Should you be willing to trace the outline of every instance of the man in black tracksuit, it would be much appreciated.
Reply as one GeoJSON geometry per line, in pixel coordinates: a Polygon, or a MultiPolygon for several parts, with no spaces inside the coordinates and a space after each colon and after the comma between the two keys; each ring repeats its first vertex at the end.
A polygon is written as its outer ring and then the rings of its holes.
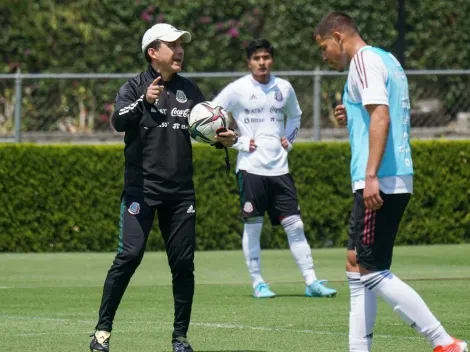
{"type": "MultiPolygon", "coordinates": [[[[176,73],[180,71],[184,55],[183,43],[187,43],[192,39],[188,32],[179,30],[168,24],[157,24],[146,32],[142,41],[142,49],[149,64],[148,69],[123,85],[117,94],[112,122],[116,131],[125,131],[125,183],[121,201],[119,245],[117,254],[106,278],[96,331],[90,345],[91,351],[109,351],[109,340],[116,311],[131,278],[143,257],[145,247],[156,213],[165,246],[172,277],[175,314],[172,342],[174,352],[193,352],[186,337],[190,320],[194,288],[195,213],[196,207],[193,179],[192,150],[187,121],[191,108],[205,99],[197,85],[176,73]]],[[[226,131],[218,140],[225,146],[231,146],[237,137],[233,131],[226,131]]]]}

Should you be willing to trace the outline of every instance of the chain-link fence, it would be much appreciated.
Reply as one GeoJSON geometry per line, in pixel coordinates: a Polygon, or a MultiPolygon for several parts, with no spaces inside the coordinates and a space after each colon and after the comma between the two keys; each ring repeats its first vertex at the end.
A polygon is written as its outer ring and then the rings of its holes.
{"type": "MultiPolygon", "coordinates": [[[[114,131],[110,123],[115,95],[120,86],[135,74],[17,74],[0,74],[0,139],[4,141],[76,141],[80,140],[99,141],[115,141],[123,137],[114,131]]],[[[462,137],[470,137],[470,70],[443,70],[441,71],[408,71],[411,105],[411,122],[415,136],[422,137],[435,137],[444,135],[462,137]]],[[[333,117],[333,109],[340,101],[346,77],[344,73],[318,70],[314,71],[291,71],[273,72],[278,76],[289,80],[295,89],[303,114],[299,138],[314,140],[338,138],[346,138],[346,129],[338,127],[333,117]]],[[[227,72],[223,73],[184,73],[198,84],[208,100],[212,99],[225,85],[246,73],[242,72],[227,72]]]]}

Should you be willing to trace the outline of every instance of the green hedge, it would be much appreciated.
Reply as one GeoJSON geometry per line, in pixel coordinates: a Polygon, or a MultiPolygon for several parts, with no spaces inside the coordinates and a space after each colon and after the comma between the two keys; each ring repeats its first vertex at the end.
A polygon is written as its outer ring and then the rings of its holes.
{"type": "MultiPolygon", "coordinates": [[[[123,146],[59,146],[1,145],[0,150],[0,252],[81,251],[114,251],[117,245],[119,201],[123,179],[123,146]]],[[[415,181],[415,192],[401,227],[397,243],[406,244],[461,243],[470,241],[470,141],[433,141],[413,143],[413,155],[416,172],[415,181]]],[[[344,246],[347,239],[347,223],[352,200],[348,169],[349,147],[344,143],[297,143],[290,155],[290,164],[299,195],[305,230],[312,247],[344,246]]],[[[235,177],[225,175],[222,151],[197,144],[194,149],[195,178],[198,201],[198,250],[241,248],[240,235],[242,228],[235,177]]],[[[287,242],[281,228],[274,228],[265,224],[262,240],[264,248],[286,248],[287,242]]],[[[148,244],[149,249],[162,250],[162,242],[156,222],[148,244]]],[[[233,163],[236,155],[232,153],[233,163]]]]}

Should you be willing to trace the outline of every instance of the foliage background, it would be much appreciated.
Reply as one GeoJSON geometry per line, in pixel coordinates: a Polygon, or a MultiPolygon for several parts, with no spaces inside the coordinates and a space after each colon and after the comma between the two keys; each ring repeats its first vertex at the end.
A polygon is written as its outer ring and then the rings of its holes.
{"type": "MultiPolygon", "coordinates": [[[[141,49],[141,38],[146,29],[158,22],[169,22],[192,33],[193,42],[186,46],[185,72],[246,71],[245,48],[249,41],[258,37],[267,37],[276,48],[275,70],[313,70],[323,66],[312,35],[314,27],[324,14],[332,10],[346,11],[355,18],[362,34],[369,44],[380,46],[395,53],[397,48],[397,0],[372,1],[333,0],[325,2],[305,0],[230,0],[222,3],[216,0],[170,1],[62,0],[5,0],[0,2],[0,20],[3,25],[0,40],[0,72],[15,72],[19,67],[23,73],[136,73],[147,68],[141,49]]],[[[25,80],[22,131],[49,131],[66,130],[70,132],[111,130],[109,119],[115,95],[123,80],[25,80]]],[[[470,1],[423,0],[419,1],[406,1],[406,69],[447,69],[468,68],[470,61],[470,1]]],[[[468,77],[427,76],[410,83],[412,104],[423,96],[441,99],[446,106],[439,116],[412,119],[412,123],[423,125],[444,125],[455,119],[457,111],[470,111],[470,81],[468,77]]],[[[312,77],[285,77],[291,80],[303,109],[302,128],[312,127],[312,77]]],[[[325,79],[323,85],[322,126],[335,127],[331,119],[331,107],[337,100],[345,80],[341,79],[325,79]]],[[[210,100],[232,79],[215,79],[199,78],[195,80],[210,100]]],[[[0,97],[9,103],[4,106],[13,106],[13,81],[3,90],[0,83],[0,97]]],[[[12,114],[0,122],[0,132],[12,130],[12,114]]]]}
{"type": "MultiPolygon", "coordinates": [[[[0,205],[0,252],[85,251],[114,251],[117,246],[120,198],[123,176],[123,157],[122,146],[66,146],[0,145],[0,205]]],[[[413,142],[413,155],[416,174],[413,197],[405,214],[397,241],[401,244],[470,243],[470,189],[467,184],[470,177],[470,141],[413,142]]],[[[296,183],[307,238],[313,247],[345,246],[347,240],[347,225],[352,203],[352,196],[349,178],[349,146],[345,143],[296,143],[290,155],[290,167],[296,183]]],[[[224,152],[207,146],[194,145],[195,180],[197,196],[197,246],[199,250],[232,249],[241,247],[242,224],[235,176],[225,176],[224,152]]],[[[272,228],[266,217],[262,240],[263,248],[288,248],[287,239],[281,227],[272,228]]],[[[163,246],[156,221],[148,245],[148,249],[161,250],[163,246]]],[[[232,150],[232,161],[236,157],[232,150]]]]}
{"type": "MultiPolygon", "coordinates": [[[[354,17],[364,38],[371,44],[397,53],[397,0],[372,1],[332,0],[327,2],[264,0],[230,0],[222,3],[215,0],[172,1],[54,0],[0,0],[0,21],[3,25],[0,40],[0,73],[14,73],[18,68],[24,73],[136,73],[147,68],[140,46],[142,35],[153,23],[168,22],[192,32],[193,42],[186,46],[185,72],[246,71],[244,48],[252,38],[267,37],[276,48],[275,70],[313,70],[322,65],[312,34],[314,27],[323,15],[332,10],[346,11],[354,17]]],[[[22,146],[1,145],[0,151],[0,199],[3,209],[0,219],[0,251],[57,251],[114,250],[119,198],[122,184],[122,146],[22,146]]],[[[470,242],[468,142],[415,142],[416,191],[401,230],[400,243],[451,243],[470,242]]],[[[345,225],[349,214],[350,194],[347,168],[349,153],[347,144],[298,144],[291,156],[291,164],[301,199],[306,230],[311,244],[318,247],[343,245],[346,239],[345,225]]],[[[85,126],[84,131],[110,130],[109,120],[116,91],[123,82],[115,80],[24,80],[22,131],[57,131],[67,119],[80,120],[79,127],[85,126]]],[[[408,0],[407,4],[406,69],[467,69],[470,62],[470,1],[408,0]]],[[[199,249],[232,248],[239,246],[241,227],[234,179],[223,176],[223,157],[213,150],[199,146],[195,150],[197,188],[200,195],[221,192],[219,197],[199,196],[199,249]],[[214,165],[220,165],[218,176],[214,177],[214,165]],[[223,215],[214,218],[213,211],[223,215]]],[[[456,97],[470,96],[470,81],[464,77],[441,77],[433,76],[409,84],[412,89],[430,88],[439,93],[447,105],[470,109],[456,97]]],[[[14,102],[14,81],[0,81],[0,133],[11,132],[14,102]]],[[[311,127],[312,78],[291,78],[304,111],[302,127],[311,127]]],[[[323,81],[322,119],[326,127],[328,114],[344,82],[344,77],[323,81]]],[[[263,247],[278,248],[287,246],[283,232],[266,225],[263,240],[263,247]]],[[[210,80],[196,79],[208,99],[212,98],[230,79],[210,80]]],[[[152,236],[149,246],[153,249],[161,248],[160,236],[152,236]]]]}
{"type": "MultiPolygon", "coordinates": [[[[307,0],[280,1],[258,0],[229,0],[222,6],[218,0],[130,1],[124,3],[112,0],[42,1],[7,0],[1,2],[0,20],[3,24],[0,49],[2,53],[2,72],[10,72],[18,66],[25,72],[138,72],[146,66],[140,48],[141,38],[146,29],[155,23],[166,22],[191,31],[194,40],[187,48],[186,71],[236,71],[245,69],[243,50],[249,40],[258,37],[267,37],[276,46],[276,68],[280,70],[292,69],[301,70],[311,70],[322,63],[312,36],[313,29],[322,16],[332,10],[345,11],[354,17],[364,38],[370,43],[394,51],[396,43],[397,2],[393,0],[373,1],[334,0],[326,2],[314,2],[307,0]]],[[[406,2],[407,24],[406,67],[410,69],[433,69],[468,68],[470,45],[470,24],[467,19],[470,12],[470,2],[464,0],[446,1],[424,0],[406,2]]]]}

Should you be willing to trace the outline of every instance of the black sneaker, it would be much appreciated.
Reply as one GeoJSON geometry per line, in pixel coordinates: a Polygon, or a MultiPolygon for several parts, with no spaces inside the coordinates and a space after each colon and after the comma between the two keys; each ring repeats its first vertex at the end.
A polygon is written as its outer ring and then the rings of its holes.
{"type": "Polygon", "coordinates": [[[90,351],[93,352],[109,352],[109,346],[110,336],[106,339],[104,339],[104,337],[100,339],[96,337],[96,333],[93,334],[89,336],[93,338],[90,343],[90,351]]]}
{"type": "Polygon", "coordinates": [[[187,339],[188,338],[182,337],[176,337],[178,338],[173,338],[172,343],[173,348],[173,352],[194,352],[187,339]]]}

